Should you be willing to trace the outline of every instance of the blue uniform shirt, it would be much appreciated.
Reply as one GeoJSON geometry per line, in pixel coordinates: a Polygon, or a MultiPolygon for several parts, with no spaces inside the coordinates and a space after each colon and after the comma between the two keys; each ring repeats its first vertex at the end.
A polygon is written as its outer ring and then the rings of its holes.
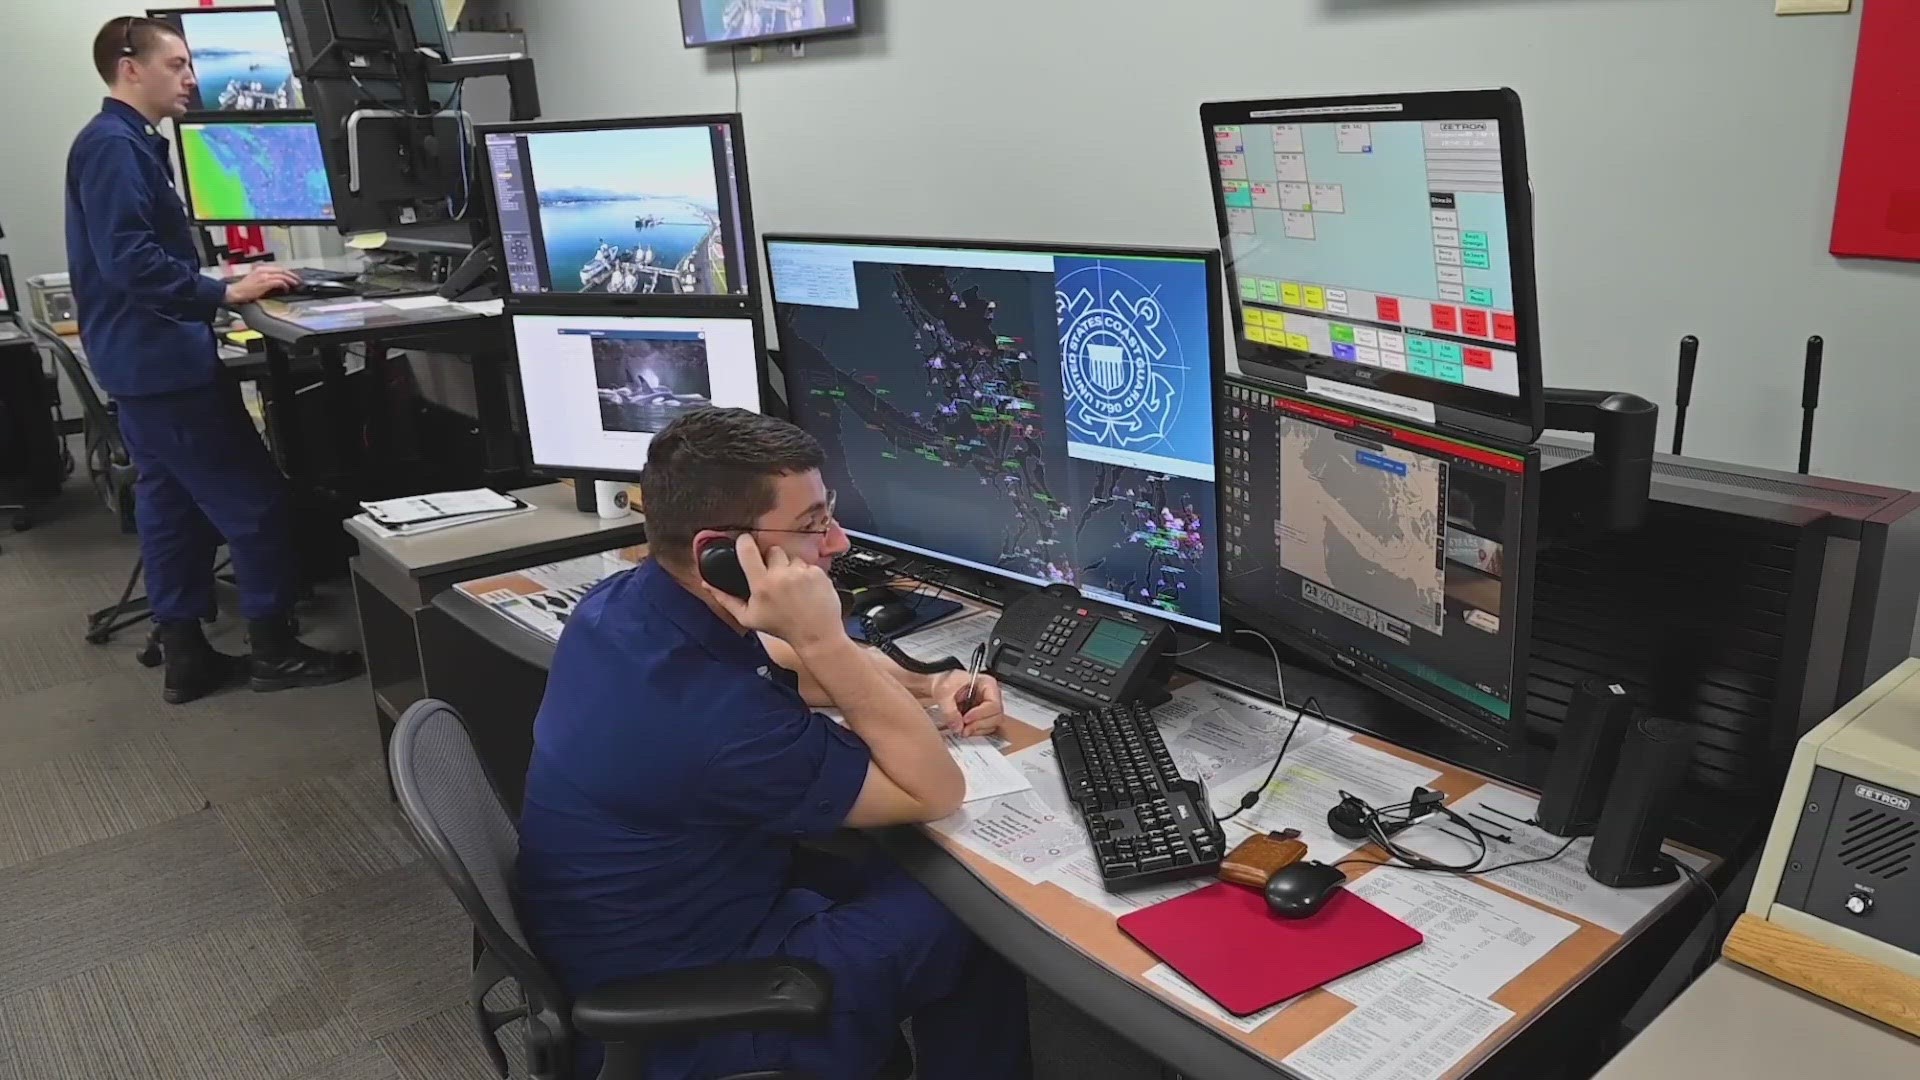
{"type": "Polygon", "coordinates": [[[790,928],[830,905],[817,893],[788,887],[794,840],[840,828],[864,784],[870,754],[862,740],[806,706],[793,674],[775,666],[755,635],[739,635],[652,560],[601,585],[577,606],[560,639],[537,720],[522,813],[518,880],[522,912],[535,949],[574,995],[614,979],[771,953],[790,928]]]}
{"type": "Polygon", "coordinates": [[[176,392],[213,385],[221,373],[211,324],[226,293],[222,283],[202,275],[186,211],[172,184],[167,142],[134,108],[109,97],[100,112],[81,131],[70,149],[66,178],[66,232],[68,267],[80,322],[80,333],[93,373],[109,396],[119,398],[176,392]]]}

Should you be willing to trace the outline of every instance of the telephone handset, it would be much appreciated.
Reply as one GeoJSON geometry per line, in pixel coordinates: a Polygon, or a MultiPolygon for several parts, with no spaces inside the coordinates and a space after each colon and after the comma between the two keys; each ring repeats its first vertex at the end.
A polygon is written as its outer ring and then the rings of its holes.
{"type": "Polygon", "coordinates": [[[735,538],[728,537],[711,540],[700,548],[696,557],[700,577],[709,585],[740,600],[747,600],[750,595],[750,585],[737,553],[735,538]]]}
{"type": "Polygon", "coordinates": [[[999,681],[1026,689],[1074,709],[1098,709],[1137,699],[1156,705],[1167,698],[1166,682],[1173,672],[1176,641],[1172,627],[1152,617],[1080,596],[1070,585],[1055,585],[1016,600],[1004,609],[989,638],[987,668],[999,681]]]}

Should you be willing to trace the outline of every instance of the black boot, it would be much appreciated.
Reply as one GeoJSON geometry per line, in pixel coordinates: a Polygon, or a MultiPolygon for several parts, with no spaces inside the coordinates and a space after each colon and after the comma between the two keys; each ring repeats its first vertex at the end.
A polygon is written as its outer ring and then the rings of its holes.
{"type": "Polygon", "coordinates": [[[246,672],[246,659],[217,652],[207,641],[197,620],[156,624],[157,635],[165,665],[163,699],[169,704],[184,704],[236,682],[246,672]]]}
{"type": "Polygon", "coordinates": [[[291,619],[282,617],[249,621],[250,656],[248,662],[250,687],[258,693],[294,688],[332,684],[356,677],[363,669],[360,653],[351,650],[331,653],[308,646],[296,639],[291,619]]]}

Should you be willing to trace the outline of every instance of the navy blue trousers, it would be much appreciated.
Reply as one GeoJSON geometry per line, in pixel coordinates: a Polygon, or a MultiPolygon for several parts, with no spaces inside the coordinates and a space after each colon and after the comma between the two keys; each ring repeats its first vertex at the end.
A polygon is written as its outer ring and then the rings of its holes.
{"type": "Polygon", "coordinates": [[[183,392],[118,399],[120,429],[136,470],[136,517],[148,595],[157,622],[185,622],[214,616],[213,572],[216,550],[224,539],[239,588],[241,616],[250,619],[278,617],[291,611],[296,584],[287,487],[243,405],[237,384],[226,382],[183,392]]]}
{"type": "MultiPolygon", "coordinates": [[[[774,940],[756,941],[750,955],[782,955],[813,960],[832,974],[832,1013],[825,1031],[815,1034],[756,1033],[713,1037],[695,1043],[659,1047],[649,1058],[651,1077],[702,1078],[758,1069],[795,1069],[825,1080],[869,1080],[886,1062],[904,1020],[911,1019],[917,1080],[1024,1080],[1031,1076],[1025,976],[979,942],[949,910],[892,862],[879,855],[855,861],[803,851],[796,861],[793,885],[835,901],[833,906],[801,922],[774,940]]],[[[601,1058],[598,1044],[589,1044],[578,1057],[583,1079],[597,1076],[601,1058]]]]}

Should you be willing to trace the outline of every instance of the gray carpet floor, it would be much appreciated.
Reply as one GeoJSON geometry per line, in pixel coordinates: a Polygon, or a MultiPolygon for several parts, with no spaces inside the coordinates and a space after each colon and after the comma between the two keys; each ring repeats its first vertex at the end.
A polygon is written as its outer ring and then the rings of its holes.
{"type": "MultiPolygon", "coordinates": [[[[86,612],[116,598],[137,548],[77,479],[58,502],[37,512],[34,530],[0,534],[0,1080],[209,1080],[476,1080],[493,1074],[463,1016],[468,929],[460,910],[418,853],[387,794],[368,688],[363,679],[333,687],[262,695],[234,689],[181,707],[161,703],[159,672],[138,665],[144,623],[100,647],[82,641],[86,612]]],[[[1035,987],[1035,1073],[1049,1077],[1156,1077],[1159,1070],[1108,1032],[1035,987]]],[[[341,581],[327,585],[300,612],[310,641],[339,648],[356,643],[351,597],[341,581]]],[[[240,621],[229,613],[209,632],[218,647],[243,653],[240,621]]]]}

